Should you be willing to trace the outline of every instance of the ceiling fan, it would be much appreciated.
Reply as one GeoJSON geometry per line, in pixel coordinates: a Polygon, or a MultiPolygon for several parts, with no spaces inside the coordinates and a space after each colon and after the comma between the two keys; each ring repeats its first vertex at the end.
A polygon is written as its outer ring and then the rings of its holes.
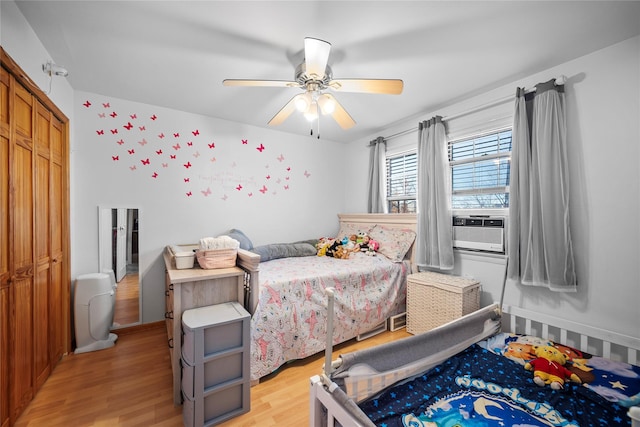
{"type": "Polygon", "coordinates": [[[355,125],[355,121],[331,93],[325,92],[328,88],[340,92],[352,92],[382,94],[400,94],[403,89],[403,81],[395,79],[333,79],[332,69],[328,64],[331,44],[319,39],[308,37],[304,39],[304,61],[296,68],[294,81],[225,79],[222,85],[229,86],[239,86],[300,88],[304,92],[294,96],[267,124],[275,126],[281,124],[295,111],[301,111],[307,120],[312,122],[318,118],[320,113],[324,115],[331,115],[343,129],[349,129],[355,125]]]}

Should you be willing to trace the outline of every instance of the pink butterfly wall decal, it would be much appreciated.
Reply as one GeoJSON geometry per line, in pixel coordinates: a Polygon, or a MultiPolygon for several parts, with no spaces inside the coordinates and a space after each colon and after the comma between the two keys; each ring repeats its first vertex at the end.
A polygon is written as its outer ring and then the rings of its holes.
{"type": "Polygon", "coordinates": [[[126,122],[128,123],[123,126],[123,127],[127,129],[127,130],[131,130],[133,127],[133,126],[130,122],[126,122]]]}
{"type": "Polygon", "coordinates": [[[306,169],[304,172],[305,177],[309,178],[311,175],[306,169]]]}
{"type": "Polygon", "coordinates": [[[284,188],[286,190],[290,189],[289,188],[289,185],[285,185],[284,188]]]}
{"type": "Polygon", "coordinates": [[[112,129],[111,132],[112,134],[116,134],[118,133],[118,129],[112,129]]]}
{"type": "Polygon", "coordinates": [[[122,139],[119,140],[115,142],[119,145],[123,145],[124,144],[124,140],[122,139]]]}
{"type": "Polygon", "coordinates": [[[193,146],[193,142],[192,141],[188,141],[187,144],[189,146],[193,146]]]}
{"type": "Polygon", "coordinates": [[[146,130],[146,126],[140,126],[139,129],[140,131],[144,131],[146,130]]]}
{"type": "Polygon", "coordinates": [[[263,144],[262,143],[257,147],[256,148],[259,152],[263,152],[263,151],[265,148],[263,144]]]}
{"type": "Polygon", "coordinates": [[[161,155],[163,152],[161,148],[160,150],[156,150],[156,154],[161,155]]]}
{"type": "Polygon", "coordinates": [[[135,119],[137,118],[137,114],[133,113],[135,114],[131,114],[130,117],[131,119],[135,119]]]}
{"type": "Polygon", "coordinates": [[[130,170],[133,171],[135,171],[137,169],[135,165],[131,166],[130,165],[130,170]]]}
{"type": "Polygon", "coordinates": [[[92,105],[90,101],[87,100],[85,103],[82,104],[87,108],[88,108],[92,105]]]}
{"type": "Polygon", "coordinates": [[[199,134],[199,130],[197,129],[193,131],[192,130],[192,134],[195,136],[198,136],[199,134]]]}
{"type": "Polygon", "coordinates": [[[148,158],[146,159],[141,159],[142,164],[145,165],[149,165],[150,163],[150,159],[148,158]]]}
{"type": "Polygon", "coordinates": [[[176,155],[172,154],[170,155],[170,159],[176,159],[176,155]]]}
{"type": "Polygon", "coordinates": [[[279,162],[282,162],[284,159],[284,157],[281,153],[277,158],[279,162]]]}
{"type": "Polygon", "coordinates": [[[208,147],[211,149],[215,148],[215,143],[210,143],[209,142],[208,147]]]}
{"type": "Polygon", "coordinates": [[[226,201],[228,197],[226,194],[224,195],[220,198],[224,201],[226,201]]]}
{"type": "Polygon", "coordinates": [[[117,114],[114,110],[111,114],[110,112],[110,116],[113,118],[117,117],[117,114]]]}
{"type": "Polygon", "coordinates": [[[272,177],[269,175],[267,175],[266,178],[268,180],[272,177]]]}
{"type": "Polygon", "coordinates": [[[267,188],[264,184],[261,189],[259,191],[264,194],[269,190],[267,188]]]}
{"type": "Polygon", "coordinates": [[[185,183],[186,183],[190,182],[190,178],[185,178],[183,179],[185,183]]]}
{"type": "Polygon", "coordinates": [[[150,119],[155,121],[157,118],[157,117],[154,113],[151,117],[150,115],[150,119]]]}
{"type": "Polygon", "coordinates": [[[110,103],[104,103],[102,104],[104,108],[110,108],[110,103]]]}
{"type": "Polygon", "coordinates": [[[184,167],[188,169],[189,168],[193,165],[189,162],[188,161],[185,165],[184,163],[184,167]]]}
{"type": "Polygon", "coordinates": [[[176,143],[178,144],[171,146],[175,149],[173,150],[179,150],[181,147],[179,143],[176,143]]]}
{"type": "Polygon", "coordinates": [[[241,191],[243,187],[242,186],[240,183],[236,188],[238,191],[241,191]]]}
{"type": "Polygon", "coordinates": [[[158,175],[157,172],[155,172],[152,174],[152,178],[157,178],[158,175]]]}
{"type": "Polygon", "coordinates": [[[119,160],[119,156],[112,156],[112,160],[114,161],[118,161],[119,160]]]}
{"type": "Polygon", "coordinates": [[[201,155],[200,154],[197,150],[193,155],[193,157],[197,158],[201,155]]]}
{"type": "Polygon", "coordinates": [[[206,197],[207,197],[212,194],[212,192],[210,188],[208,187],[207,189],[203,191],[201,189],[202,194],[206,197]]]}
{"type": "Polygon", "coordinates": [[[146,139],[143,138],[142,140],[138,142],[141,146],[143,146],[147,144],[147,143],[146,139]]]}
{"type": "Polygon", "coordinates": [[[212,162],[216,162],[217,161],[216,157],[213,157],[209,160],[212,162]]]}
{"type": "Polygon", "coordinates": [[[129,149],[127,150],[130,155],[131,155],[135,154],[135,150],[133,149],[129,149]]]}
{"type": "Polygon", "coordinates": [[[162,166],[163,168],[167,168],[169,166],[168,163],[164,163],[163,161],[162,166]]]}
{"type": "Polygon", "coordinates": [[[244,139],[242,139],[242,143],[243,145],[247,145],[248,144],[248,140],[244,139]]]}
{"type": "Polygon", "coordinates": [[[96,130],[97,134],[100,135],[104,135],[104,130],[96,130]]]}
{"type": "Polygon", "coordinates": [[[173,134],[174,138],[179,138],[180,134],[179,133],[175,133],[173,134]]]}
{"type": "Polygon", "coordinates": [[[99,118],[106,118],[106,114],[104,113],[98,113],[99,118]]]}
{"type": "Polygon", "coordinates": [[[163,139],[165,137],[164,133],[160,133],[158,136],[158,138],[163,139]]]}
{"type": "Polygon", "coordinates": [[[248,197],[252,197],[253,195],[253,194],[251,191],[249,194],[248,192],[248,197]]]}
{"type": "Polygon", "coordinates": [[[185,194],[189,197],[192,196],[192,192],[190,191],[185,194]]]}

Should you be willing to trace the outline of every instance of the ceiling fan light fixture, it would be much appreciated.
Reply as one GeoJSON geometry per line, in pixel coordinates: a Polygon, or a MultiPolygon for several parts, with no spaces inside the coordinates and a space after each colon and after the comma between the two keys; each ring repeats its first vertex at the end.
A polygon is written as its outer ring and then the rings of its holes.
{"type": "Polygon", "coordinates": [[[314,101],[313,101],[304,113],[304,116],[307,121],[312,122],[318,118],[318,104],[314,101]]]}
{"type": "Polygon", "coordinates": [[[304,112],[308,110],[312,102],[312,98],[310,93],[306,91],[306,93],[300,95],[296,97],[295,104],[296,109],[300,112],[304,112]]]}
{"type": "Polygon", "coordinates": [[[322,94],[318,99],[318,105],[323,115],[329,115],[334,113],[336,106],[334,99],[330,95],[326,94],[322,94]]]}

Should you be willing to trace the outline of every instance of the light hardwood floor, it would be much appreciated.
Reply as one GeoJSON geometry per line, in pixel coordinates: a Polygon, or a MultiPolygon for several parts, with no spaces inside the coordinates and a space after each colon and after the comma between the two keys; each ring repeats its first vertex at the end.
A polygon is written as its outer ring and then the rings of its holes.
{"type": "MultiPolygon", "coordinates": [[[[51,375],[15,425],[16,427],[101,426],[182,427],[182,407],[174,407],[172,400],[172,378],[164,322],[119,331],[119,339],[114,347],[94,352],[65,356],[58,364],[51,375]]],[[[322,353],[293,363],[266,377],[251,389],[251,412],[219,425],[223,427],[250,426],[308,426],[309,408],[308,390],[310,377],[320,372],[324,357],[322,353]]],[[[334,358],[339,354],[375,345],[409,336],[405,329],[394,332],[386,332],[360,342],[353,340],[336,347],[334,358]]]]}

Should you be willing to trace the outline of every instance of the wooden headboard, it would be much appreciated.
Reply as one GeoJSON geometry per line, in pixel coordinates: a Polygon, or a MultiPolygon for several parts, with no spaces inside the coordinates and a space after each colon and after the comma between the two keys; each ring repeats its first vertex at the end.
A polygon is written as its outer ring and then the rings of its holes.
{"type": "MultiPolygon", "coordinates": [[[[417,232],[417,218],[416,214],[338,214],[338,217],[340,225],[348,223],[351,224],[360,224],[370,226],[378,224],[389,228],[404,229],[408,229],[417,232]]],[[[259,292],[259,276],[260,256],[252,252],[240,249],[238,252],[237,265],[247,272],[247,281],[246,286],[249,290],[249,311],[253,314],[257,305],[259,292]]],[[[417,271],[417,267],[415,263],[415,241],[405,256],[411,263],[411,272],[417,271]]]]}
{"type": "MultiPolygon", "coordinates": [[[[368,214],[338,214],[340,224],[347,223],[374,225],[379,224],[389,228],[401,229],[405,230],[408,229],[417,233],[417,214],[368,214]]],[[[417,266],[415,262],[415,240],[411,247],[404,258],[410,260],[412,273],[417,271],[417,266]]]]}

